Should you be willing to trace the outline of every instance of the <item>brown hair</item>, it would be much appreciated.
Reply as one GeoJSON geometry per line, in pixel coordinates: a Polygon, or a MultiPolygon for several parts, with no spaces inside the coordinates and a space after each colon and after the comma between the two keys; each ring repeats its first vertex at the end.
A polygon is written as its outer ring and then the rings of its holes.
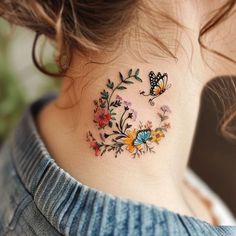
{"type": "MultiPolygon", "coordinates": [[[[20,0],[1,0],[0,5],[0,15],[8,21],[14,24],[24,26],[33,30],[36,34],[32,53],[34,62],[37,68],[44,73],[52,76],[63,75],[66,71],[69,65],[73,55],[72,50],[76,49],[81,53],[85,54],[92,51],[101,51],[110,46],[114,46],[119,41],[114,41],[114,37],[121,39],[123,35],[127,33],[128,26],[138,21],[138,15],[137,11],[140,7],[141,0],[126,0],[122,1],[104,0],[89,1],[85,0],[20,0]],[[58,64],[60,69],[60,73],[55,73],[45,70],[42,64],[36,59],[36,46],[40,35],[44,35],[48,38],[56,42],[58,54],[58,64]],[[63,63],[63,56],[67,56],[67,63],[63,63]]],[[[224,4],[217,10],[214,13],[208,21],[204,24],[200,30],[198,40],[201,48],[209,51],[236,64],[235,59],[231,58],[224,54],[208,47],[204,42],[204,36],[211,31],[218,25],[229,17],[234,12],[233,9],[236,4],[236,0],[226,0],[224,4]]],[[[149,33],[149,37],[157,43],[160,49],[170,56],[175,57],[167,45],[160,39],[149,33]]],[[[178,22],[167,14],[160,12],[161,17],[167,21],[170,21],[176,25],[181,26],[178,22]]],[[[231,114],[226,120],[228,124],[233,117],[231,114]]],[[[149,15],[153,16],[150,11],[149,15]]]]}
{"type": "MultiPolygon", "coordinates": [[[[0,15],[11,23],[23,26],[31,29],[36,32],[35,40],[33,46],[33,60],[38,69],[47,74],[52,75],[59,75],[46,71],[36,58],[36,47],[39,36],[44,35],[48,38],[56,42],[58,54],[58,63],[61,70],[61,76],[66,69],[63,66],[63,57],[65,54],[68,58],[69,63],[72,56],[72,50],[77,48],[80,53],[86,53],[90,51],[99,51],[104,49],[117,43],[114,39],[117,34],[121,36],[127,32],[125,31],[132,21],[137,21],[136,12],[141,1],[139,0],[128,0],[122,1],[102,0],[93,1],[79,0],[59,0],[55,1],[51,0],[22,0],[20,1],[14,0],[9,1],[3,0],[0,3],[0,15]]],[[[236,3],[235,0],[228,0],[215,13],[200,30],[199,35],[199,43],[201,47],[235,63],[235,60],[206,46],[203,41],[204,35],[209,32],[226,19],[229,15],[236,3]]],[[[163,50],[167,52],[170,56],[175,57],[168,48],[163,41],[149,34],[163,50]]],[[[162,17],[180,26],[177,21],[172,18],[168,15],[162,12],[162,17]]]]}
{"type": "Polygon", "coordinates": [[[228,140],[235,143],[236,139],[236,83],[236,76],[230,75],[223,76],[219,76],[208,82],[207,86],[205,86],[203,94],[207,95],[207,99],[211,100],[215,108],[218,120],[218,131],[228,140]],[[219,109],[220,106],[223,109],[219,109]]]}
{"type": "MultiPolygon", "coordinates": [[[[38,0],[26,0],[16,1],[18,0],[6,1],[4,0],[0,2],[0,15],[8,21],[15,24],[29,28],[36,32],[36,35],[33,47],[33,60],[38,69],[47,74],[56,75],[47,71],[37,62],[35,54],[37,41],[41,35],[45,35],[48,38],[56,42],[57,50],[61,59],[64,55],[68,55],[69,61],[72,56],[72,50],[77,48],[80,53],[86,53],[89,51],[98,51],[113,44],[114,46],[114,38],[119,34],[123,33],[125,29],[130,22],[134,13],[135,7],[138,0],[113,1],[109,0],[100,1],[72,0],[59,0],[55,1],[51,0],[38,0]]],[[[59,61],[59,66],[63,66],[62,65],[59,61]]]]}

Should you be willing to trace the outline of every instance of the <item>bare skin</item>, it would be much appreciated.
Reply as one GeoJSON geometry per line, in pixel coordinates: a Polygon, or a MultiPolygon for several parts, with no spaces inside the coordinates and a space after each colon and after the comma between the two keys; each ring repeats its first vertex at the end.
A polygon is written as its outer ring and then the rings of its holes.
{"type": "MultiPolygon", "coordinates": [[[[56,100],[47,105],[39,114],[37,118],[38,129],[49,151],[58,164],[75,178],[86,185],[114,195],[156,205],[184,215],[193,216],[206,221],[212,223],[211,215],[204,204],[183,182],[183,177],[186,170],[197,119],[201,92],[206,82],[218,75],[236,73],[235,66],[217,57],[210,56],[207,61],[214,66],[214,71],[209,68],[201,57],[199,45],[197,41],[198,31],[204,15],[216,7],[217,1],[178,1],[181,11],[176,16],[188,29],[181,32],[178,39],[185,48],[180,47],[177,52],[178,62],[170,58],[166,59],[149,55],[145,50],[148,46],[144,39],[141,40],[143,57],[148,58],[148,62],[139,62],[124,45],[111,54],[93,55],[93,59],[100,61],[107,61],[117,55],[116,59],[111,62],[102,65],[94,64],[85,64],[90,60],[75,53],[69,73],[74,79],[64,78],[59,96],[56,100]],[[167,103],[172,110],[171,119],[172,127],[167,136],[156,149],[156,153],[146,155],[141,158],[132,159],[128,151],[123,152],[118,158],[114,158],[114,153],[107,153],[102,157],[95,157],[86,140],[86,134],[89,129],[96,134],[97,130],[93,122],[93,100],[98,98],[108,78],[118,79],[117,75],[120,70],[126,74],[129,68],[140,68],[141,75],[144,80],[142,89],[148,90],[149,86],[147,76],[151,70],[164,72],[168,72],[172,87],[165,93],[158,98],[157,103],[162,105],[167,103]],[[192,54],[191,62],[188,61],[192,54]]],[[[138,113],[138,120],[142,121],[151,120],[155,123],[155,116],[156,112],[139,93],[140,85],[135,84],[121,94],[124,98],[131,101],[138,113]]],[[[223,42],[219,39],[214,46],[219,49],[223,42]]],[[[225,50],[229,51],[230,45],[224,44],[225,50]]],[[[163,8],[170,11],[169,7],[163,4],[163,8]]],[[[138,50],[133,42],[133,51],[138,50]]],[[[228,30],[233,26],[228,24],[228,30]]],[[[172,36],[177,32],[173,31],[172,36]]]]}

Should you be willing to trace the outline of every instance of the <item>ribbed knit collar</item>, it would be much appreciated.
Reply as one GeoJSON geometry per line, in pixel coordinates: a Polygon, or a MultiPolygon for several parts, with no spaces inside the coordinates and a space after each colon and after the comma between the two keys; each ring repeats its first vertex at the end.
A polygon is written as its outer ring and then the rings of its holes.
{"type": "Polygon", "coordinates": [[[110,194],[102,192],[87,186],[76,180],[56,164],[46,148],[37,130],[34,119],[39,110],[51,100],[56,95],[50,95],[39,100],[32,104],[26,111],[16,130],[13,140],[12,145],[14,166],[25,187],[32,196],[36,205],[40,211],[51,224],[54,227],[63,235],[142,235],[146,236],[151,235],[206,235],[236,235],[236,227],[215,227],[207,223],[191,217],[181,215],[153,205],[127,199],[114,196],[110,194]]]}

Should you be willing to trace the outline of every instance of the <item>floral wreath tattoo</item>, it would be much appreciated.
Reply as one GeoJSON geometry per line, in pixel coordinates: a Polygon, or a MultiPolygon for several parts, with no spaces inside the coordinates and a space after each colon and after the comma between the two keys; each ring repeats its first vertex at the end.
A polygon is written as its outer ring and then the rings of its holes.
{"type": "Polygon", "coordinates": [[[142,80],[139,76],[139,68],[134,72],[130,69],[126,78],[119,72],[120,81],[117,85],[109,79],[106,85],[107,89],[104,89],[100,94],[100,98],[94,101],[95,108],[94,111],[94,122],[100,132],[99,133],[100,141],[94,138],[93,134],[89,131],[87,134],[87,142],[89,142],[90,146],[94,151],[96,156],[101,156],[107,152],[113,151],[116,157],[126,149],[131,153],[133,157],[140,156],[148,152],[155,153],[153,144],[158,144],[164,138],[166,133],[170,127],[170,123],[166,121],[169,119],[170,108],[167,105],[161,106],[157,113],[157,117],[160,121],[158,127],[154,128],[151,121],[147,121],[144,125],[141,121],[138,127],[133,128],[132,121],[134,122],[137,117],[137,112],[132,108],[132,104],[129,102],[124,100],[120,95],[115,92],[124,90],[135,81],[142,82],[142,80]],[[120,117],[118,117],[116,111],[118,108],[123,110],[120,117]]]}

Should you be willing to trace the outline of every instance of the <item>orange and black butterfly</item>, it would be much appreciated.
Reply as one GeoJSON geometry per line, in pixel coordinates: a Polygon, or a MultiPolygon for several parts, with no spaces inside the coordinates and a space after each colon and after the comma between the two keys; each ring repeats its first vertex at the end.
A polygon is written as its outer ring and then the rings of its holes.
{"type": "Polygon", "coordinates": [[[162,94],[168,89],[171,87],[171,84],[168,84],[168,75],[167,73],[161,74],[159,71],[156,76],[155,74],[152,70],[149,74],[150,85],[150,87],[151,85],[149,94],[145,94],[145,92],[143,91],[140,92],[141,95],[146,96],[151,96],[154,98],[150,98],[149,101],[151,105],[155,105],[154,104],[153,100],[160,96],[162,94]]]}

